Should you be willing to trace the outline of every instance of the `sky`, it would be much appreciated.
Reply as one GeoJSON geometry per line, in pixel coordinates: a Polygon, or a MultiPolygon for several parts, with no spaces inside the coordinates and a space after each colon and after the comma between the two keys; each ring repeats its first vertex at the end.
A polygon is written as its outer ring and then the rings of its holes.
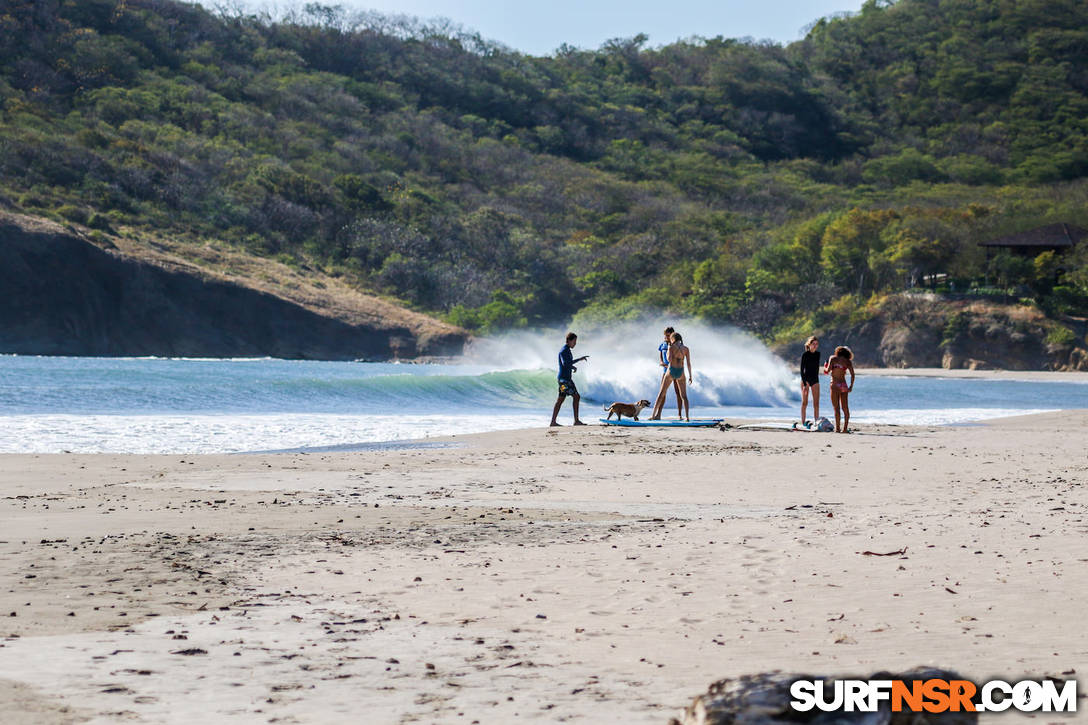
{"type": "MultiPolygon", "coordinates": [[[[583,49],[596,49],[609,39],[632,37],[642,32],[649,36],[648,47],[656,47],[691,36],[766,39],[785,44],[800,39],[806,26],[819,18],[842,11],[858,11],[863,0],[550,0],[546,2],[520,2],[516,0],[319,0],[324,5],[340,5],[349,10],[374,10],[382,13],[410,15],[425,19],[446,18],[488,39],[532,55],[549,55],[564,43],[583,49]]],[[[282,1],[268,4],[253,1],[242,3],[249,7],[283,7],[296,4],[282,1]]],[[[214,7],[217,0],[204,0],[203,4],[214,7]]],[[[296,0],[299,7],[308,0],[296,0]]]]}

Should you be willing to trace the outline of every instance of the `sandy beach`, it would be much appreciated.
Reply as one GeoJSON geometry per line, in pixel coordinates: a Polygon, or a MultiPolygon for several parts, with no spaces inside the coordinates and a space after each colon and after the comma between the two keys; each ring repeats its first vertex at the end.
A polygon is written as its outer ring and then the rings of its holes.
{"type": "MultiPolygon", "coordinates": [[[[1088,587],[1086,412],[1064,412],[952,427],[861,426],[854,435],[703,429],[548,428],[465,436],[361,452],[216,456],[10,455],[0,456],[0,709],[6,723],[131,722],[348,722],[389,723],[625,722],[665,724],[717,678],[775,670],[845,675],[934,664],[974,678],[1072,675],[1088,670],[1088,641],[1079,623],[1088,587]]],[[[1034,722],[1072,722],[1081,715],[1027,718],[1034,722]]],[[[1007,714],[982,717],[985,723],[1021,720],[1007,714]]]]}

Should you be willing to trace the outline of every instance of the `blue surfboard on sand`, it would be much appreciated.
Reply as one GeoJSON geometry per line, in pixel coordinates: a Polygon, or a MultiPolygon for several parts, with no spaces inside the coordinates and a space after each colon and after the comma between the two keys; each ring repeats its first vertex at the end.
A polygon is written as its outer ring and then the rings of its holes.
{"type": "Polygon", "coordinates": [[[710,427],[719,425],[723,419],[694,419],[690,421],[672,420],[650,420],[636,421],[629,419],[620,420],[598,419],[603,424],[608,425],[628,427],[710,427]]]}

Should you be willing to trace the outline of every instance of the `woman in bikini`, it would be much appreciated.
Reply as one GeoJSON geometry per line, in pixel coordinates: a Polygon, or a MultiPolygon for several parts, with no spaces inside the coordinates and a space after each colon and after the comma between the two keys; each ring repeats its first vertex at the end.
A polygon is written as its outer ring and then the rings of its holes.
{"type": "Polygon", "coordinates": [[[849,433],[849,426],[850,414],[848,400],[848,396],[852,389],[855,378],[855,373],[852,361],[852,352],[847,346],[840,346],[835,349],[835,354],[827,360],[823,369],[824,373],[831,376],[830,390],[831,400],[835,413],[836,432],[849,433]],[[843,423],[840,430],[840,407],[844,418],[843,423]],[[850,383],[846,383],[846,372],[850,373],[850,383]]]}
{"type": "MultiPolygon", "coordinates": [[[[660,344],[658,349],[663,383],[666,379],[673,382],[673,387],[676,393],[678,410],[678,417],[682,417],[682,406],[679,385],[669,374],[668,369],[669,365],[668,354],[671,344],[672,336],[675,331],[673,327],[669,326],[664,329],[664,342],[660,344]]],[[[650,420],[660,420],[662,412],[666,399],[667,388],[663,385],[657,399],[656,399],[650,420]]]]}
{"type": "Polygon", "coordinates": [[[683,405],[685,419],[690,421],[690,412],[687,393],[687,383],[693,382],[693,375],[690,357],[690,350],[685,346],[681,334],[673,332],[668,353],[668,373],[663,377],[659,394],[662,399],[667,392],[669,387],[675,383],[678,387],[678,403],[683,405]],[[686,360],[689,378],[686,383],[684,379],[684,368],[686,360]]]}

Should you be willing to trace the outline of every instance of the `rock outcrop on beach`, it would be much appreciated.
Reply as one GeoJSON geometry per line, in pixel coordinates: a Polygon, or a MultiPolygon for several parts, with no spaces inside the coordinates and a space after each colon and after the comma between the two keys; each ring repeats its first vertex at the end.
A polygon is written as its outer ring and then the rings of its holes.
{"type": "Polygon", "coordinates": [[[468,333],[377,297],[365,295],[332,278],[307,270],[296,270],[275,262],[210,247],[90,233],[29,216],[2,214],[0,224],[0,353],[96,356],[186,356],[231,357],[266,356],[293,359],[403,359],[460,354],[468,333]]]}
{"type": "MultiPolygon", "coordinates": [[[[682,720],[673,719],[669,725],[775,725],[803,723],[826,725],[965,725],[977,723],[977,712],[948,712],[937,714],[922,712],[892,712],[887,702],[879,712],[824,712],[816,708],[806,712],[795,711],[791,705],[790,687],[793,681],[823,679],[827,688],[835,679],[804,674],[786,674],[774,672],[723,679],[712,684],[704,694],[697,696],[685,712],[682,720]]],[[[900,674],[880,672],[858,679],[907,681],[935,679],[960,680],[964,678],[952,672],[930,668],[917,668],[900,674]]]]}
{"type": "MultiPolygon", "coordinates": [[[[969,369],[974,370],[1088,370],[1088,322],[1078,318],[1052,319],[1035,306],[947,298],[926,294],[890,295],[862,321],[854,324],[835,324],[811,332],[821,338],[823,353],[830,354],[836,345],[848,345],[854,353],[856,364],[864,367],[969,369]]],[[[802,350],[803,338],[791,343],[775,345],[772,349],[787,361],[798,358],[802,350]]]]}

